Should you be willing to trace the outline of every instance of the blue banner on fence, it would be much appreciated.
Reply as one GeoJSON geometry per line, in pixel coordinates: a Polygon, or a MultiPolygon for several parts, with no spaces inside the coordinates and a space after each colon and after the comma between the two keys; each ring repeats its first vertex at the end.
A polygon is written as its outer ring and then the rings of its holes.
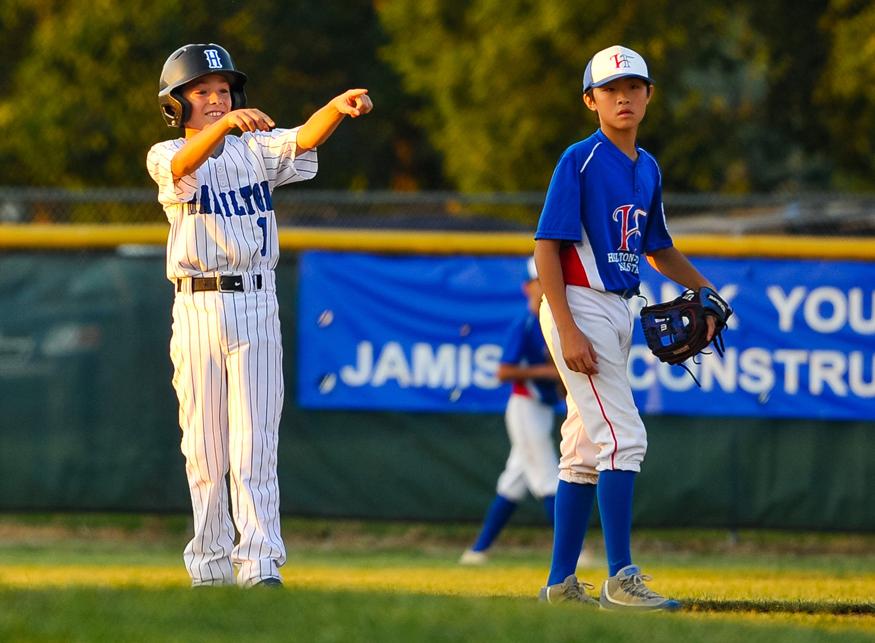
{"type": "MultiPolygon", "coordinates": [[[[455,258],[389,257],[342,253],[310,252],[301,254],[298,369],[299,403],[304,408],[349,408],[455,412],[503,410],[509,390],[495,379],[506,328],[526,303],[520,291],[525,262],[519,258],[455,258]]],[[[688,362],[702,388],[681,368],[658,363],[648,350],[637,324],[628,368],[636,402],[643,413],[853,419],[875,419],[875,263],[695,258],[695,263],[736,310],[725,336],[727,347],[725,356],[705,355],[699,364],[688,362]]],[[[650,303],[672,299],[681,288],[642,265],[642,293],[650,303]]],[[[645,300],[636,298],[630,303],[637,314],[645,300]]]]}
{"type": "Polygon", "coordinates": [[[507,326],[526,304],[521,289],[526,264],[521,258],[450,258],[394,257],[308,251],[300,256],[298,381],[299,403],[303,408],[347,408],[466,412],[502,410],[510,390],[495,378],[507,326]]]}

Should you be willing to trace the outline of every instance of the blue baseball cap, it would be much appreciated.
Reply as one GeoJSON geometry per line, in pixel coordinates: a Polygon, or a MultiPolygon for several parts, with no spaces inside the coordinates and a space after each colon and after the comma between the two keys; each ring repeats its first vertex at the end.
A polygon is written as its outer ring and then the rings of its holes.
{"type": "Polygon", "coordinates": [[[615,45],[599,51],[591,58],[586,67],[583,80],[583,93],[593,88],[602,86],[620,78],[629,77],[635,77],[640,78],[648,83],[653,84],[643,57],[635,51],[619,45],[615,45]]]}

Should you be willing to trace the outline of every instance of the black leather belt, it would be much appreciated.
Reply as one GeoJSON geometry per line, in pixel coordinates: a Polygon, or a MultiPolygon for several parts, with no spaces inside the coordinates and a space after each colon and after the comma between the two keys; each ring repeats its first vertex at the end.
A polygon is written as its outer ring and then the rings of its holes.
{"type": "MultiPolygon", "coordinates": [[[[249,277],[243,275],[220,275],[213,277],[199,277],[181,278],[176,280],[176,293],[183,292],[185,282],[191,281],[191,292],[206,292],[210,291],[229,292],[244,292],[246,289],[243,281],[249,277]]],[[[261,274],[257,274],[252,276],[255,291],[262,289],[263,280],[261,274]]]]}

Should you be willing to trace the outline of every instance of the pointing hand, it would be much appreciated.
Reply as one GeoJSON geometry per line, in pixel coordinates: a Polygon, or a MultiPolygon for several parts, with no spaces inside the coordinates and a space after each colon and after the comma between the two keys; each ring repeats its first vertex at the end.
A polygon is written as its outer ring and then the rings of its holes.
{"type": "Polygon", "coordinates": [[[339,113],[355,118],[361,115],[369,113],[373,108],[373,104],[370,98],[367,94],[368,89],[351,89],[333,99],[331,103],[339,113]]]}

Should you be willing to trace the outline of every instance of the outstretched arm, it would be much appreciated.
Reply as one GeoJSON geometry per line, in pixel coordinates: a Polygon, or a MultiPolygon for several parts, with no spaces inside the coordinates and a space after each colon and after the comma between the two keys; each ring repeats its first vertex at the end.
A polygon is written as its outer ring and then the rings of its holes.
{"type": "Polygon", "coordinates": [[[373,108],[373,104],[367,93],[368,89],[351,89],[333,99],[313,114],[299,129],[297,135],[297,153],[299,154],[319,146],[328,139],[340,123],[347,115],[355,118],[361,115],[369,113],[373,108]]]}
{"type": "Polygon", "coordinates": [[[203,164],[229,132],[236,128],[242,131],[268,131],[276,125],[269,116],[255,108],[249,108],[230,111],[217,121],[209,125],[187,139],[185,143],[174,156],[171,162],[171,170],[175,181],[192,173],[203,164]]]}
{"type": "Polygon", "coordinates": [[[496,375],[499,380],[503,382],[511,380],[528,379],[551,380],[558,381],[560,378],[559,373],[554,364],[550,363],[537,364],[522,366],[517,364],[501,363],[498,368],[496,375]]]}

